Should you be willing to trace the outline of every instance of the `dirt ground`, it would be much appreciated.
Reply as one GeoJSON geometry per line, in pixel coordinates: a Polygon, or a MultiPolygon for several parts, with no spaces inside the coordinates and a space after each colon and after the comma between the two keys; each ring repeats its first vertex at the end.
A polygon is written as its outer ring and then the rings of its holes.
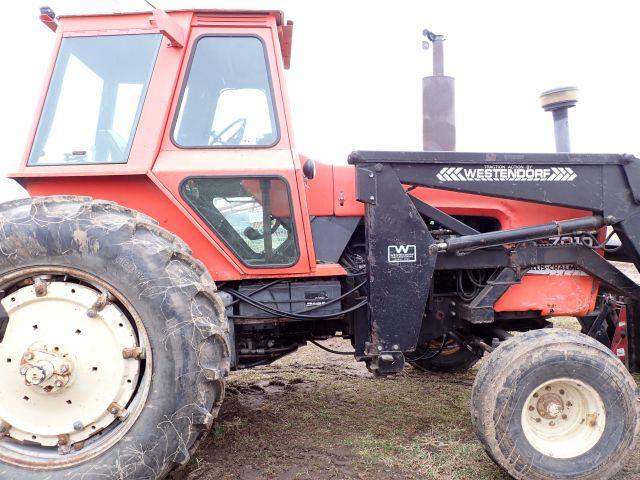
{"type": "MultiPolygon", "coordinates": [[[[280,480],[307,479],[458,479],[491,480],[509,478],[487,457],[472,431],[469,416],[470,394],[475,372],[456,376],[422,373],[408,366],[401,375],[388,378],[374,378],[363,365],[354,361],[353,357],[332,355],[310,345],[270,366],[231,374],[229,379],[227,396],[218,421],[191,463],[179,476],[186,480],[238,479],[243,480],[273,479],[280,480]]],[[[616,480],[640,478],[640,449],[616,480]]],[[[349,350],[349,343],[334,338],[323,343],[334,349],[349,350]]]]}

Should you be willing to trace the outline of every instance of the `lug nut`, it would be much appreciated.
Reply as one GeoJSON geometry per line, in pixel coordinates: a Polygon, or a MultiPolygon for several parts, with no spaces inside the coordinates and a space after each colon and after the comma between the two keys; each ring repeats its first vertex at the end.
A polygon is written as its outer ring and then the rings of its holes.
{"type": "Polygon", "coordinates": [[[83,423],[80,421],[76,421],[73,425],[74,430],[77,431],[81,431],[84,427],[83,423]]]}
{"type": "Polygon", "coordinates": [[[125,409],[116,403],[115,402],[111,404],[110,404],[107,410],[108,412],[118,418],[122,421],[124,421],[129,416],[129,412],[125,409]]]}
{"type": "Polygon", "coordinates": [[[96,300],[92,306],[91,309],[97,312],[103,310],[107,304],[109,300],[109,297],[107,293],[102,293],[96,300]]]}
{"type": "Polygon", "coordinates": [[[34,357],[33,353],[29,352],[27,352],[26,354],[25,352],[24,358],[27,360],[32,360],[34,357]]]}
{"type": "Polygon", "coordinates": [[[123,359],[135,359],[137,360],[146,358],[146,350],[142,347],[128,347],[123,349],[122,353],[123,359]]]}
{"type": "Polygon", "coordinates": [[[64,364],[60,366],[60,369],[61,373],[65,374],[69,372],[69,368],[68,365],[64,364]]]}
{"type": "Polygon", "coordinates": [[[34,287],[35,292],[37,297],[41,297],[46,295],[47,293],[47,287],[46,283],[43,282],[39,280],[35,282],[34,287]]]}
{"type": "Polygon", "coordinates": [[[0,420],[0,437],[8,435],[9,432],[11,428],[11,425],[8,423],[2,420],[0,420]]]}
{"type": "Polygon", "coordinates": [[[90,318],[94,318],[98,315],[97,314],[96,310],[92,309],[88,309],[86,315],[90,318]]]}
{"type": "Polygon", "coordinates": [[[63,382],[61,380],[57,380],[54,382],[54,386],[57,388],[61,388],[63,386],[63,382]]]}

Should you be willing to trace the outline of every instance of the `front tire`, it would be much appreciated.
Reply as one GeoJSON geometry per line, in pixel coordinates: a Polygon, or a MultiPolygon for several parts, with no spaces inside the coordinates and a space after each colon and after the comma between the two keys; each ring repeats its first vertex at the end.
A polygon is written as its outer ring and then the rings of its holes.
{"type": "Polygon", "coordinates": [[[481,368],[473,387],[472,396],[472,418],[477,435],[490,457],[516,479],[542,480],[578,478],[585,480],[603,480],[609,478],[622,468],[633,450],[639,434],[639,414],[635,382],[623,365],[610,351],[588,336],[572,332],[548,330],[537,330],[513,337],[499,346],[481,368]]]}
{"type": "Polygon", "coordinates": [[[213,422],[224,395],[224,379],[229,369],[228,329],[223,306],[203,265],[192,257],[186,244],[148,217],[116,204],[82,197],[61,196],[27,199],[0,204],[0,288],[6,292],[2,303],[11,314],[5,338],[0,345],[0,396],[14,395],[0,404],[0,478],[19,478],[23,480],[82,478],[86,480],[109,479],[157,480],[189,461],[190,455],[213,422]],[[26,418],[30,405],[51,405],[51,422],[36,423],[26,418]],[[77,416],[97,416],[96,422],[59,422],[60,416],[69,410],[77,416]],[[118,397],[109,405],[104,390],[91,391],[91,385],[113,385],[118,397]],[[61,440],[52,446],[51,437],[61,440]]]}

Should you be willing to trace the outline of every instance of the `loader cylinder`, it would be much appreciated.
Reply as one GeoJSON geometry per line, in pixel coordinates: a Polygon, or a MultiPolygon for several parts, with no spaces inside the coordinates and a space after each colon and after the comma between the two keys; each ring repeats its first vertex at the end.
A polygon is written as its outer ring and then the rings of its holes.
{"type": "Polygon", "coordinates": [[[581,232],[592,232],[604,226],[605,222],[602,216],[593,216],[581,218],[554,222],[542,225],[490,232],[451,238],[437,245],[440,251],[453,252],[475,248],[482,248],[526,241],[531,241],[543,239],[555,236],[574,234],[581,232]]]}

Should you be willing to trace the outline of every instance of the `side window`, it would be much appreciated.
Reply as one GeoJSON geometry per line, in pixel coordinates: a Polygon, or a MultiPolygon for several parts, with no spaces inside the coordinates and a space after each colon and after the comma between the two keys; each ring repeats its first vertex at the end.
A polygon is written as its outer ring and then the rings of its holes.
{"type": "Polygon", "coordinates": [[[205,36],[196,41],[172,134],[174,142],[180,147],[193,148],[208,147],[212,148],[269,146],[275,144],[278,138],[269,73],[262,41],[256,37],[244,36],[205,36]]]}
{"type": "Polygon", "coordinates": [[[275,177],[236,177],[230,178],[202,177],[188,179],[182,184],[181,192],[186,201],[235,254],[238,258],[251,267],[286,266],[294,264],[299,257],[288,185],[283,179],[275,177]]]}

